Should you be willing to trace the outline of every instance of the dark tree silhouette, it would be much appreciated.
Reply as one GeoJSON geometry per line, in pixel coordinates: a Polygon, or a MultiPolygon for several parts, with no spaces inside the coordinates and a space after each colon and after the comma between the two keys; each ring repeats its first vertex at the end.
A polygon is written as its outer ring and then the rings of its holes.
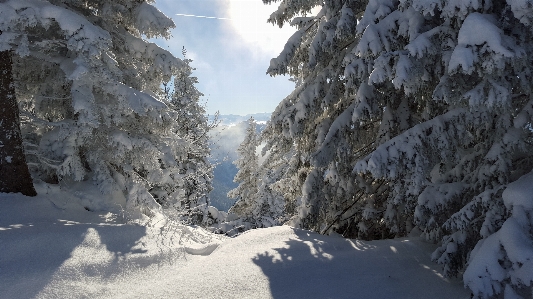
{"type": "Polygon", "coordinates": [[[0,192],[19,192],[28,196],[33,196],[37,195],[33,183],[25,158],[20,127],[19,111],[16,99],[12,69],[12,61],[10,51],[0,51],[0,192]]]}

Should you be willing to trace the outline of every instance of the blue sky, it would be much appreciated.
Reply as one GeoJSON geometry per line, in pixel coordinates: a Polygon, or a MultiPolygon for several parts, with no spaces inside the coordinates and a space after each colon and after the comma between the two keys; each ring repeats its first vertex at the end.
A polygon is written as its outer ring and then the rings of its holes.
{"type": "Polygon", "coordinates": [[[157,40],[158,44],[171,52],[177,57],[182,58],[181,51],[184,46],[187,50],[187,57],[194,60],[192,64],[196,69],[194,74],[199,80],[198,89],[205,95],[203,100],[207,100],[207,108],[209,115],[218,110],[222,114],[236,114],[243,115],[253,113],[272,112],[280,101],[293,90],[294,84],[285,77],[270,77],[266,72],[271,58],[276,57],[283,48],[285,42],[295,30],[287,25],[282,29],[266,23],[267,17],[278,7],[274,5],[264,5],[261,0],[157,0],[155,5],[164,13],[175,21],[176,27],[172,32],[173,37],[169,40],[157,40]],[[230,20],[211,19],[181,16],[176,14],[184,14],[225,18],[230,20]]]}

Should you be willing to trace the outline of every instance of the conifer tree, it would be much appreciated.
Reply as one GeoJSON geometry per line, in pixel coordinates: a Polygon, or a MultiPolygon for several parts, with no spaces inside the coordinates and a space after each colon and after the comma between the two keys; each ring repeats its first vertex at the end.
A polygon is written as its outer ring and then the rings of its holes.
{"type": "Polygon", "coordinates": [[[183,140],[185,143],[185,151],[180,158],[178,169],[183,178],[180,184],[173,187],[184,194],[178,198],[177,204],[180,210],[188,211],[186,217],[188,222],[197,223],[204,223],[209,203],[209,194],[212,189],[213,167],[207,158],[210,154],[209,141],[209,131],[216,126],[216,116],[212,123],[209,123],[205,109],[200,102],[200,97],[204,95],[196,89],[197,78],[192,76],[193,69],[189,64],[193,61],[186,58],[186,51],[184,47],[182,53],[185,59],[183,61],[185,66],[180,69],[174,78],[174,92],[170,102],[171,107],[178,113],[176,122],[180,123],[176,133],[177,136],[184,136],[183,140]]]}
{"type": "Polygon", "coordinates": [[[251,218],[252,214],[253,203],[256,201],[258,190],[258,158],[256,152],[258,144],[258,139],[255,120],[251,117],[248,121],[248,126],[246,130],[246,134],[244,139],[237,151],[239,158],[233,163],[237,166],[238,170],[233,181],[240,184],[235,188],[229,191],[227,196],[236,200],[235,204],[230,208],[229,212],[237,215],[242,218],[251,218]]]}
{"type": "Polygon", "coordinates": [[[289,74],[302,83],[279,104],[265,133],[269,150],[283,151],[276,157],[293,161],[276,181],[288,203],[295,203],[291,224],[325,233],[334,230],[346,236],[371,239],[407,235],[416,225],[431,240],[440,245],[433,255],[434,260],[443,264],[445,275],[452,276],[464,272],[465,283],[477,298],[524,296],[533,279],[527,272],[531,265],[533,247],[529,215],[533,209],[524,196],[533,166],[533,158],[528,148],[532,135],[533,105],[531,101],[531,60],[533,49],[531,41],[531,5],[526,1],[457,1],[380,0],[301,1],[283,0],[268,21],[279,26],[289,23],[297,29],[277,58],[272,59],[268,71],[270,75],[289,74]],[[316,16],[307,15],[316,4],[322,9],[316,16]]]}
{"type": "MultiPolygon", "coordinates": [[[[92,208],[109,208],[120,203],[133,214],[139,212],[149,215],[160,209],[162,203],[182,201],[185,193],[177,191],[193,170],[183,172],[188,153],[195,152],[193,140],[200,139],[182,128],[180,114],[203,113],[185,101],[197,101],[195,97],[180,99],[184,104],[178,108],[167,98],[161,86],[180,73],[182,80],[196,81],[185,78],[190,75],[190,66],[145,38],[169,37],[173,22],[147,1],[119,0],[104,1],[42,0],[9,0],[0,2],[0,50],[12,50],[14,54],[13,66],[16,94],[20,109],[22,132],[31,171],[37,179],[52,183],[64,182],[63,187],[78,181],[94,183],[105,194],[120,191],[124,196],[125,202],[101,203],[92,208]]],[[[204,155],[203,149],[197,154],[204,155]]]]}

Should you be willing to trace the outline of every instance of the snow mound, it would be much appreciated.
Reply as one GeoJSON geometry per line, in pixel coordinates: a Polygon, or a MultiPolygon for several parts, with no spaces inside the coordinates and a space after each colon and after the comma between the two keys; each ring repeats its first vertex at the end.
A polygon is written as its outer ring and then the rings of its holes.
{"type": "Polygon", "coordinates": [[[188,254],[195,255],[201,255],[206,256],[211,254],[219,245],[220,244],[214,243],[212,244],[202,244],[194,246],[185,246],[184,249],[188,254]]]}

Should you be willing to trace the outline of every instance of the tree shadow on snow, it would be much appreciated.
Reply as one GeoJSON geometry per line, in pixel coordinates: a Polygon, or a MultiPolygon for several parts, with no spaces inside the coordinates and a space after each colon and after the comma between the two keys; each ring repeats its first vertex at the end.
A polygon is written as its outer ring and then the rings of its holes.
{"type": "MultiPolygon", "coordinates": [[[[105,225],[94,223],[83,223],[56,218],[46,217],[33,223],[21,223],[16,216],[6,218],[5,213],[0,216],[4,216],[0,221],[0,298],[34,298],[57,276],[61,268],[74,256],[74,252],[79,249],[83,256],[84,248],[103,246],[118,260],[124,255],[141,253],[145,250],[134,248],[142,237],[146,235],[146,228],[141,226],[127,225],[105,225]],[[87,244],[87,237],[91,231],[96,234],[99,239],[96,244],[87,244]]],[[[39,207],[50,204],[45,202],[37,203],[32,201],[28,206],[28,213],[39,214],[39,207]]],[[[83,258],[88,261],[94,258],[89,254],[96,252],[89,250],[83,258]]],[[[97,275],[110,275],[113,273],[103,273],[99,271],[97,275]]],[[[46,207],[45,211],[50,211],[50,207],[46,207]]]]}
{"type": "Polygon", "coordinates": [[[421,249],[420,245],[406,240],[393,240],[375,241],[371,243],[348,239],[327,237],[304,230],[294,229],[297,239],[290,239],[283,248],[277,248],[256,256],[253,261],[269,279],[272,298],[363,298],[367,299],[378,298],[439,298],[470,298],[469,293],[465,291],[460,282],[452,283],[440,275],[438,270],[439,266],[432,263],[429,255],[430,251],[421,249]]]}

